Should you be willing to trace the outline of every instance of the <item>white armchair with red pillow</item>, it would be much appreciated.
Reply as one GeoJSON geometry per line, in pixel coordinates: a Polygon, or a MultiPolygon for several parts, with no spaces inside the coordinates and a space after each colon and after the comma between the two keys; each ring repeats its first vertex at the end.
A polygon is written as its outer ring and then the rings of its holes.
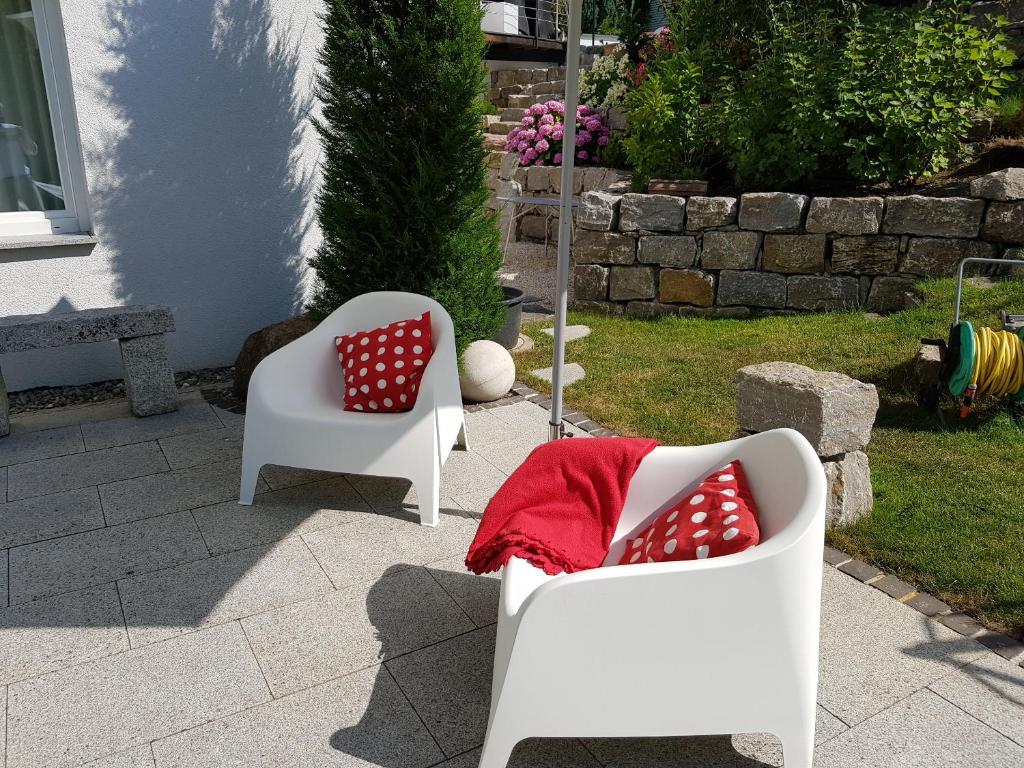
{"type": "Polygon", "coordinates": [[[266,464],[409,479],[417,490],[422,525],[438,525],[440,471],[455,443],[467,445],[452,321],[443,307],[429,297],[399,292],[375,292],[351,299],[321,322],[315,329],[265,358],[254,371],[248,391],[239,504],[252,504],[260,467],[266,464]]]}

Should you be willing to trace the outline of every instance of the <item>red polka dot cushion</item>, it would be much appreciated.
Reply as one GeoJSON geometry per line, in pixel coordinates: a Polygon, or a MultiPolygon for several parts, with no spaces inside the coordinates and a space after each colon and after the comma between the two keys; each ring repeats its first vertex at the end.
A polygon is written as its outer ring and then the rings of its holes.
{"type": "Polygon", "coordinates": [[[374,329],[336,337],[335,344],[344,375],[344,410],[366,412],[402,412],[411,410],[415,403],[420,382],[432,353],[430,312],[425,312],[419,318],[400,321],[374,329]]]}
{"type": "Polygon", "coordinates": [[[741,462],[736,460],[710,474],[697,489],[665,512],[637,537],[629,540],[619,564],[700,559],[736,553],[756,545],[760,539],[756,506],[746,481],[741,462]]]}

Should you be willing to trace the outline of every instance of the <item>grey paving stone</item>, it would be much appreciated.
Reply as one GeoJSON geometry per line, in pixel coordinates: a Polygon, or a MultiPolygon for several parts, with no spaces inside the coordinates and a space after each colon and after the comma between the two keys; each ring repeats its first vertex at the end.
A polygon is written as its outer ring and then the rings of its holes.
{"type": "MultiPolygon", "coordinates": [[[[519,743],[514,750],[508,762],[507,768],[600,768],[600,764],[577,739],[530,739],[519,743]]],[[[476,749],[444,762],[437,768],[478,768],[482,750],[476,749]]]]}
{"type": "Polygon", "coordinates": [[[991,654],[984,654],[963,668],[931,684],[930,688],[939,695],[1024,747],[1024,669],[1012,662],[991,654]]]}
{"type": "Polygon", "coordinates": [[[425,768],[441,761],[444,757],[395,683],[382,667],[375,667],[154,742],[153,748],[159,768],[252,768],[256,766],[336,766],[343,768],[362,766],[386,766],[396,768],[425,768]]]}
{"type": "Polygon", "coordinates": [[[329,480],[257,495],[252,506],[242,506],[233,501],[197,509],[193,513],[211,553],[218,554],[277,541],[284,538],[352,522],[362,517],[361,513],[369,512],[369,507],[344,477],[336,477],[329,480]]]}
{"type": "Polygon", "coordinates": [[[116,587],[111,583],[55,597],[17,605],[0,611],[0,684],[5,684],[51,672],[83,662],[108,656],[127,650],[129,645],[116,587]]]}
{"type": "Polygon", "coordinates": [[[244,426],[245,414],[237,412],[216,406],[212,406],[215,414],[225,427],[234,428],[240,428],[244,426]]]}
{"type": "Polygon", "coordinates": [[[146,745],[105,757],[82,766],[81,768],[156,768],[150,745],[146,745]]]}
{"type": "Polygon", "coordinates": [[[274,465],[265,465],[261,470],[261,475],[271,489],[278,490],[342,476],[337,473],[301,468],[296,468],[274,465]]]}
{"type": "MultiPolygon", "coordinates": [[[[726,736],[666,738],[584,739],[584,744],[604,765],[619,768],[676,768],[682,766],[697,768],[755,768],[766,765],[782,768],[783,764],[781,743],[774,735],[763,733],[749,733],[726,736]]],[[[815,744],[822,744],[847,729],[846,725],[818,705],[816,715],[815,744]]]]}
{"type": "Polygon", "coordinates": [[[913,586],[891,575],[884,575],[883,577],[871,583],[871,586],[879,590],[893,598],[898,600],[911,594],[916,590],[913,586]]]}
{"type": "Polygon", "coordinates": [[[820,676],[818,701],[827,709],[849,725],[855,725],[988,651],[874,589],[826,567],[823,586],[820,676]]]}
{"type": "Polygon", "coordinates": [[[181,434],[223,427],[221,423],[207,403],[200,398],[195,399],[182,399],[178,411],[142,418],[129,416],[81,425],[86,447],[89,451],[149,441],[181,434]]]}
{"type": "Polygon", "coordinates": [[[434,528],[422,526],[413,520],[405,520],[390,516],[369,514],[350,524],[328,528],[303,535],[304,539],[336,587],[340,589],[357,583],[377,581],[394,564],[421,565],[466,552],[477,528],[477,520],[450,514],[442,514],[439,526],[434,528]]]}
{"type": "MultiPolygon", "coordinates": [[[[564,386],[568,386],[584,379],[586,375],[584,368],[577,363],[568,363],[564,366],[563,379],[564,386]]],[[[530,372],[541,379],[550,383],[553,378],[553,367],[537,369],[530,372]]]]}
{"type": "MultiPolygon", "coordinates": [[[[232,500],[237,503],[241,463],[236,459],[134,478],[100,486],[99,491],[107,524],[113,525],[211,505],[232,500]]],[[[257,492],[264,492],[268,488],[262,480],[257,480],[257,492]]]]}
{"type": "Polygon", "coordinates": [[[0,547],[15,546],[103,527],[105,523],[98,493],[94,486],[43,496],[37,496],[7,503],[0,503],[0,547]]]}
{"type": "MultiPolygon", "coordinates": [[[[569,325],[565,327],[564,341],[568,342],[580,339],[589,336],[591,332],[591,328],[586,325],[569,325]]],[[[552,337],[554,336],[554,328],[543,328],[542,332],[552,337]]]]}
{"type": "Polygon", "coordinates": [[[10,550],[10,597],[13,604],[116,580],[131,575],[173,566],[208,557],[208,553],[190,512],[183,512],[22,546],[10,550]]]}
{"type": "Polygon", "coordinates": [[[824,549],[824,561],[835,567],[852,559],[845,553],[827,546],[824,549]]]}
{"type": "Polygon", "coordinates": [[[26,431],[16,430],[0,441],[0,466],[4,466],[82,452],[85,448],[80,426],[72,426],[36,431],[26,431]]]}
{"type": "Polygon", "coordinates": [[[1024,749],[930,691],[922,690],[817,748],[815,764],[819,768],[908,768],[950,768],[962,766],[984,766],[988,768],[1017,768],[1024,763],[1024,749]]]}
{"type": "Polygon", "coordinates": [[[9,559],[9,550],[0,550],[0,607],[5,607],[9,604],[8,589],[9,559]]]}
{"type": "Polygon", "coordinates": [[[241,623],[275,696],[279,697],[376,664],[380,662],[471,630],[475,627],[454,601],[423,568],[393,566],[393,570],[366,589],[359,587],[336,592],[250,617],[241,623]]]}
{"type": "Polygon", "coordinates": [[[950,607],[942,601],[926,593],[919,593],[905,602],[905,604],[930,617],[939,615],[949,611],[950,607]]]}
{"type": "Polygon", "coordinates": [[[0,502],[5,502],[7,498],[7,481],[8,469],[5,467],[0,467],[0,502]]]}
{"type": "Polygon", "coordinates": [[[291,538],[271,546],[243,550],[123,580],[118,584],[132,646],[139,647],[203,627],[227,622],[333,590],[331,583],[300,538],[291,538]]]}
{"type": "MultiPolygon", "coordinates": [[[[411,482],[406,479],[363,475],[347,475],[348,481],[375,512],[383,514],[402,514],[418,518],[418,494],[411,482]]],[[[445,484],[443,478],[439,503],[442,511],[457,511],[463,509],[445,490],[445,484]]],[[[474,439],[471,432],[470,440],[474,439]]]]}
{"type": "Polygon", "coordinates": [[[478,575],[466,570],[464,553],[449,558],[428,564],[427,569],[431,575],[473,621],[478,626],[482,627],[496,622],[500,587],[500,572],[478,575]]]}
{"type": "Polygon", "coordinates": [[[485,627],[384,663],[446,755],[453,755],[483,744],[488,716],[495,635],[495,627],[485,627]]]}
{"type": "Polygon", "coordinates": [[[156,442],[148,442],[23,463],[8,468],[8,501],[38,496],[165,471],[169,468],[156,442]]]}
{"type": "Polygon", "coordinates": [[[228,427],[220,429],[213,429],[163,438],[158,441],[171,469],[180,469],[205,464],[231,460],[240,461],[242,456],[243,430],[238,427],[228,427]]]}
{"type": "Polygon", "coordinates": [[[984,626],[971,617],[960,613],[955,613],[943,617],[939,620],[941,624],[953,630],[959,634],[969,637],[975,635],[984,630],[984,626]]]}
{"type": "Polygon", "coordinates": [[[1001,657],[1011,661],[1020,659],[1024,662],[1024,642],[1000,633],[986,630],[973,638],[978,642],[988,648],[1001,657]]]}
{"type": "Polygon", "coordinates": [[[7,736],[6,731],[8,690],[6,686],[0,686],[0,710],[3,714],[3,718],[0,718],[0,765],[7,766],[6,757],[6,750],[7,736]]]}
{"type": "Polygon", "coordinates": [[[838,567],[838,570],[855,578],[860,581],[865,582],[869,580],[882,575],[880,570],[861,561],[857,560],[851,560],[838,567]]]}
{"type": "Polygon", "coordinates": [[[11,685],[8,712],[8,768],[35,766],[62,768],[119,752],[267,701],[271,696],[238,623],[231,623],[104,659],[87,663],[11,685]]]}

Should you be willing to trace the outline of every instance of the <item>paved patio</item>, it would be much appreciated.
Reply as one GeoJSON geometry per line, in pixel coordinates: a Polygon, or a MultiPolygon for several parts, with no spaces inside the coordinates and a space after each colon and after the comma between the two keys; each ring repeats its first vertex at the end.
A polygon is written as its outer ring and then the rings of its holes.
{"type": "MultiPolygon", "coordinates": [[[[0,444],[0,607],[0,669],[1,743],[8,767],[191,768],[237,766],[351,766],[475,768],[486,725],[498,580],[466,574],[461,562],[488,498],[533,447],[546,438],[547,411],[525,401],[467,415],[472,450],[454,453],[444,471],[441,527],[422,529],[406,482],[266,467],[254,507],[236,505],[243,418],[189,395],[178,413],[141,420],[128,416],[122,403],[16,417],[14,432],[0,444]]],[[[1016,768],[1024,765],[1024,669],[829,566],[825,568],[817,767],[973,766],[1016,768]]],[[[708,766],[735,768],[782,763],[776,739],[754,734],[728,737],[657,740],[530,741],[519,746],[511,764],[521,768],[708,766]]]]}

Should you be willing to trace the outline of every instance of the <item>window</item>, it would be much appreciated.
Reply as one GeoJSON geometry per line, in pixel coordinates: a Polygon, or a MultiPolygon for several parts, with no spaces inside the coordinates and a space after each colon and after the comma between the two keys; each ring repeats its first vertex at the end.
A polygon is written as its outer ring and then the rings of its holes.
{"type": "Polygon", "coordinates": [[[72,233],[87,231],[89,227],[83,166],[71,88],[70,73],[58,0],[0,0],[0,236],[72,233]]]}

